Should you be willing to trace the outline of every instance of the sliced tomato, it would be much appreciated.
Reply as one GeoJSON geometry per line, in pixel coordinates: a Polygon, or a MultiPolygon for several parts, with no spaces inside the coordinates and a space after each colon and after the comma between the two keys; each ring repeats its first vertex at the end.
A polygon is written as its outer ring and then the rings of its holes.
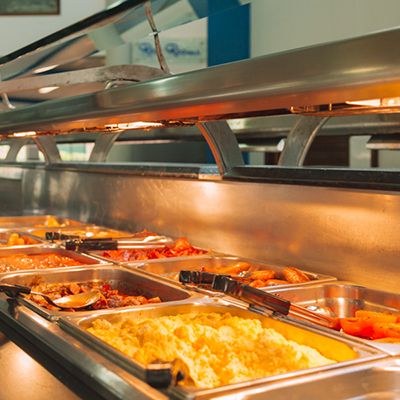
{"type": "Polygon", "coordinates": [[[400,338],[400,323],[392,323],[378,322],[380,323],[375,323],[373,326],[373,333],[372,337],[375,339],[386,338],[400,338]]]}
{"type": "Polygon", "coordinates": [[[373,325],[370,321],[359,318],[353,317],[355,318],[340,318],[340,324],[341,328],[344,332],[353,336],[364,338],[370,338],[373,334],[373,325]]]}
{"type": "Polygon", "coordinates": [[[398,317],[397,315],[386,313],[378,312],[363,310],[359,310],[355,312],[355,317],[370,321],[374,323],[382,322],[389,323],[394,323],[397,321],[398,317]]]}

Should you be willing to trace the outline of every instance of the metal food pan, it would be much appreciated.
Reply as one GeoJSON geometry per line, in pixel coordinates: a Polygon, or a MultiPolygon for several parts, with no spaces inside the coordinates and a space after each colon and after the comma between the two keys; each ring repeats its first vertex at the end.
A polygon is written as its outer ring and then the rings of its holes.
{"type": "MultiPolygon", "coordinates": [[[[105,281],[114,289],[119,289],[123,294],[142,295],[149,298],[158,296],[164,302],[171,302],[180,301],[195,297],[193,293],[169,284],[161,282],[153,278],[122,268],[111,265],[102,265],[95,267],[86,267],[86,268],[43,270],[21,274],[15,273],[7,275],[0,279],[1,283],[17,284],[27,286],[31,286],[41,283],[82,283],[92,281],[105,281]]],[[[74,312],[50,310],[43,307],[33,301],[21,296],[20,298],[22,303],[48,319],[56,319],[60,316],[81,315],[91,314],[98,315],[111,310],[99,310],[79,311],[74,312]]],[[[142,306],[132,306],[123,308],[140,307],[142,306]]],[[[118,310],[122,308],[114,308],[113,310],[118,310]]]]}
{"type": "MultiPolygon", "coordinates": [[[[159,263],[165,263],[183,260],[201,260],[205,258],[209,258],[215,255],[219,255],[221,254],[213,251],[209,251],[207,253],[199,255],[187,256],[163,258],[143,260],[129,261],[121,261],[109,258],[103,256],[104,251],[92,251],[87,254],[92,255],[100,259],[109,263],[111,262],[117,264],[128,266],[133,266],[135,267],[144,263],[148,264],[159,263]]],[[[137,244],[139,245],[125,246],[123,250],[132,249],[155,249],[164,247],[165,246],[153,245],[141,245],[137,244]]],[[[202,248],[201,250],[208,251],[202,248]]],[[[200,249],[196,247],[194,248],[200,249]]]]}
{"type": "Polygon", "coordinates": [[[350,368],[340,369],[316,375],[289,380],[281,382],[277,385],[259,385],[236,392],[230,393],[234,399],[258,400],[270,399],[279,400],[288,400],[321,399],[328,398],[332,400],[396,400],[400,399],[400,359],[388,359],[354,366],[350,368]]]}
{"type": "Polygon", "coordinates": [[[38,226],[39,227],[45,227],[46,222],[49,217],[55,218],[60,225],[71,226],[81,226],[86,224],[79,221],[68,218],[55,216],[56,215],[33,215],[31,216],[20,216],[0,217],[0,229],[26,228],[38,226]]]}
{"type": "MultiPolygon", "coordinates": [[[[31,255],[51,253],[55,253],[61,256],[66,256],[76,260],[81,263],[74,266],[69,266],[53,268],[43,269],[48,271],[58,269],[64,269],[76,267],[83,267],[86,265],[105,264],[104,262],[88,255],[76,252],[66,250],[61,248],[49,246],[38,246],[27,249],[12,249],[8,248],[0,249],[0,263],[1,261],[1,257],[5,256],[22,254],[25,255],[31,255]]],[[[36,272],[42,269],[29,269],[23,270],[8,271],[0,272],[0,277],[7,275],[11,273],[22,273],[34,271],[36,272]]]]}
{"type": "MultiPolygon", "coordinates": [[[[328,308],[334,312],[339,318],[350,317],[354,317],[356,310],[368,310],[370,311],[400,313],[400,294],[392,293],[369,288],[352,283],[336,281],[328,283],[281,289],[277,288],[273,293],[298,305],[311,308],[315,306],[319,307],[328,308]]],[[[369,343],[380,348],[385,349],[396,354],[400,354],[400,345],[374,342],[368,340],[358,339],[369,343]]]]}
{"type": "MultiPolygon", "coordinates": [[[[239,262],[245,262],[250,264],[249,272],[266,269],[272,270],[278,273],[283,270],[283,267],[268,264],[255,260],[231,256],[204,256],[201,258],[188,258],[179,260],[169,261],[165,258],[163,261],[155,260],[151,262],[145,261],[138,265],[133,263],[129,264],[149,273],[160,276],[165,279],[172,281],[178,281],[179,271],[184,270],[200,270],[204,267],[218,271],[218,268],[232,266],[239,262]]],[[[327,282],[336,280],[336,278],[326,275],[309,272],[302,270],[312,281],[299,284],[292,284],[276,286],[269,286],[259,289],[267,290],[269,291],[278,288],[309,285],[315,283],[327,282]]]]}
{"type": "MultiPolygon", "coordinates": [[[[231,391],[249,387],[254,384],[265,384],[293,377],[316,373],[358,363],[364,361],[382,358],[384,354],[375,349],[339,336],[334,333],[320,331],[311,327],[305,327],[293,321],[281,320],[254,313],[244,308],[236,307],[222,300],[205,299],[197,302],[183,302],[178,305],[143,306],[140,310],[124,310],[105,313],[100,317],[110,322],[116,322],[124,318],[154,318],[169,315],[176,315],[186,313],[201,313],[215,312],[224,313],[229,312],[231,315],[261,320],[266,327],[271,327],[280,332],[287,338],[315,348],[324,355],[338,361],[334,364],[254,380],[205,390],[181,385],[169,387],[169,394],[174,397],[184,399],[213,398],[231,391]]],[[[126,370],[154,386],[165,387],[170,383],[173,375],[171,363],[153,364],[146,366],[133,360],[88,332],[87,329],[98,316],[76,317],[60,317],[59,324],[70,333],[74,335],[126,370]]]]}
{"type": "Polygon", "coordinates": [[[15,230],[8,230],[6,231],[0,231],[0,243],[2,243],[1,247],[0,245],[0,250],[3,249],[27,249],[35,247],[40,245],[44,245],[45,243],[44,241],[26,232],[23,232],[15,230]],[[25,239],[29,239],[31,243],[30,244],[18,245],[10,246],[6,244],[13,233],[16,233],[25,239]]]}

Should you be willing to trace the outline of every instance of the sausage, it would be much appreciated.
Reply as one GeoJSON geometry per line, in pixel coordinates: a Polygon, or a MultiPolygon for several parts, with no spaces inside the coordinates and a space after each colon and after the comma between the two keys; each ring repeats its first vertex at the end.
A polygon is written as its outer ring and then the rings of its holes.
{"type": "Polygon", "coordinates": [[[265,281],[276,278],[275,277],[275,272],[272,270],[258,270],[260,271],[255,271],[250,274],[249,278],[252,280],[263,280],[265,281]]]}
{"type": "Polygon", "coordinates": [[[265,287],[266,285],[266,281],[262,280],[253,280],[250,284],[249,282],[249,286],[256,287],[254,288],[265,287]]]}
{"type": "Polygon", "coordinates": [[[217,270],[219,274],[236,275],[249,269],[251,265],[249,263],[245,262],[237,262],[236,264],[219,268],[217,270]]]}
{"type": "Polygon", "coordinates": [[[286,267],[282,272],[282,274],[285,280],[286,280],[290,283],[302,283],[310,281],[310,279],[306,274],[294,267],[286,267]]]}

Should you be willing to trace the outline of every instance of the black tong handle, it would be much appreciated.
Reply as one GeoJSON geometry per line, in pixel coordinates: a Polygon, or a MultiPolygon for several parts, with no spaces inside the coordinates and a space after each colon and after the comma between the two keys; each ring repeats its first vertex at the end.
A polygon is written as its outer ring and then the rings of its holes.
{"type": "Polygon", "coordinates": [[[264,307],[281,314],[288,315],[290,309],[291,303],[288,301],[276,296],[240,282],[227,275],[216,274],[200,271],[194,271],[182,270],[179,275],[179,281],[182,283],[207,284],[211,284],[213,290],[225,293],[226,294],[248,303],[264,307]]]}
{"type": "Polygon", "coordinates": [[[58,232],[52,231],[49,231],[45,232],[45,239],[49,241],[67,240],[78,239],[79,239],[79,236],[75,235],[68,235],[58,232]]]}
{"type": "MultiPolygon", "coordinates": [[[[182,270],[179,274],[179,281],[186,284],[190,283],[197,284],[212,284],[216,275],[217,274],[202,271],[182,270]]],[[[229,277],[229,275],[221,275],[219,276],[224,276],[229,277]]]]}
{"type": "Polygon", "coordinates": [[[1,285],[0,283],[0,292],[4,292],[7,296],[13,298],[17,297],[18,294],[22,293],[26,294],[30,294],[31,292],[31,288],[27,286],[25,286],[13,284],[2,283],[1,285]]]}
{"type": "Polygon", "coordinates": [[[111,239],[106,240],[102,239],[98,240],[92,239],[84,239],[82,240],[72,240],[65,242],[65,246],[67,250],[80,251],[85,251],[114,250],[118,250],[118,240],[109,240],[111,239]]]}

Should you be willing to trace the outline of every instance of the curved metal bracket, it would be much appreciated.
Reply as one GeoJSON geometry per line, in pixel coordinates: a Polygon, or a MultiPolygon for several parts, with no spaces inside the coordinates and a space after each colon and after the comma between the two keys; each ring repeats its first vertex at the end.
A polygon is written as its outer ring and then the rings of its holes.
{"type": "Polygon", "coordinates": [[[113,134],[100,134],[96,139],[95,144],[93,148],[89,158],[89,162],[105,162],[108,154],[112,147],[114,143],[118,138],[120,136],[121,132],[113,134]]]}
{"type": "Polygon", "coordinates": [[[11,142],[10,143],[10,147],[8,152],[4,160],[6,162],[15,162],[18,155],[18,154],[22,148],[24,146],[31,140],[27,138],[18,138],[20,139],[16,139],[11,142]]]}
{"type": "Polygon", "coordinates": [[[320,128],[326,123],[329,117],[310,116],[300,116],[298,120],[292,128],[287,137],[286,140],[285,146],[281,154],[278,164],[280,166],[302,166],[303,164],[309,149],[320,128]]]}
{"type": "Polygon", "coordinates": [[[43,153],[45,160],[46,164],[53,164],[61,162],[61,157],[58,149],[56,143],[54,136],[40,136],[33,139],[39,150],[43,153]]]}
{"type": "Polygon", "coordinates": [[[233,167],[242,166],[245,164],[236,137],[226,121],[214,121],[212,122],[197,123],[196,125],[199,129],[207,142],[214,157],[220,174],[223,176],[227,176],[233,167]]]}

